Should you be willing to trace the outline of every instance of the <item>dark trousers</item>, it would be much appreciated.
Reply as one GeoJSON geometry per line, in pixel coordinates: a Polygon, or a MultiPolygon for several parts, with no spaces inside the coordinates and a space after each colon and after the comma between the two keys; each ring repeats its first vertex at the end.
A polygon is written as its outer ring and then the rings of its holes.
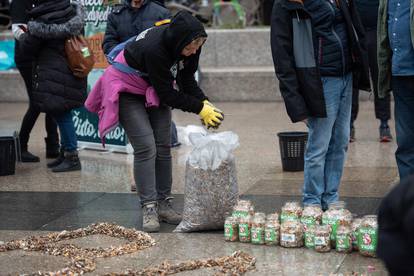
{"type": "MultiPolygon", "coordinates": [[[[377,40],[376,29],[369,29],[366,34],[367,38],[367,43],[368,53],[370,72],[372,80],[374,93],[374,98],[375,114],[376,118],[382,121],[386,121],[391,118],[390,95],[385,98],[378,98],[378,82],[377,47],[377,40]]],[[[351,126],[357,117],[359,109],[359,89],[355,87],[353,89],[352,105],[351,118],[351,126]]]]}
{"type": "Polygon", "coordinates": [[[403,179],[411,174],[414,174],[414,76],[403,76],[401,77],[393,76],[392,81],[392,86],[395,103],[395,117],[397,146],[396,157],[400,178],[403,179]]]}
{"type": "MultiPolygon", "coordinates": [[[[17,65],[18,69],[21,75],[24,80],[29,99],[29,106],[23,118],[19,136],[20,140],[21,146],[22,151],[27,151],[27,147],[30,135],[36,121],[40,114],[40,111],[33,105],[32,100],[32,70],[31,66],[21,66],[17,65]]],[[[46,114],[45,123],[46,130],[47,134],[47,141],[57,144],[58,138],[57,126],[55,121],[52,116],[46,114]]]]}
{"type": "Polygon", "coordinates": [[[129,140],[134,150],[134,176],[138,194],[142,205],[146,205],[166,198],[171,195],[172,179],[171,134],[171,108],[163,105],[158,108],[150,109],[146,109],[145,104],[145,100],[143,97],[127,93],[121,93],[119,101],[119,121],[126,132],[129,140]]]}

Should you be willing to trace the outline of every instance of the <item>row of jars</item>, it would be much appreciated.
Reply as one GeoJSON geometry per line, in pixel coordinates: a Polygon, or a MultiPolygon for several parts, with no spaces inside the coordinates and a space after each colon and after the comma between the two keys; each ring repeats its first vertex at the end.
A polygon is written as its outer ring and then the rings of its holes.
{"type": "Polygon", "coordinates": [[[376,216],[367,216],[362,219],[353,219],[352,215],[345,207],[345,203],[341,201],[331,205],[327,211],[323,212],[319,206],[315,205],[306,206],[303,210],[298,202],[288,202],[283,206],[280,218],[281,226],[279,223],[279,218],[278,214],[271,214],[266,218],[264,213],[253,213],[254,209],[249,201],[241,201],[235,208],[233,215],[226,220],[225,227],[225,232],[226,240],[233,241],[250,242],[256,244],[264,244],[275,245],[279,244],[284,247],[301,247],[304,245],[309,248],[312,248],[319,252],[327,252],[334,248],[339,252],[349,252],[359,249],[362,255],[369,256],[375,256],[377,240],[377,221],[376,216]]]}

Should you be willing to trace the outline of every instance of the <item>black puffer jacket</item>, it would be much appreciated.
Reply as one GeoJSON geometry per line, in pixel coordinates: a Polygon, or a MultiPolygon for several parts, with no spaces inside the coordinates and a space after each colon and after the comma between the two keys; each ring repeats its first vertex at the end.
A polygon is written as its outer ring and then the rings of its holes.
{"type": "MultiPolygon", "coordinates": [[[[293,122],[301,121],[310,117],[326,117],[326,108],[319,64],[318,34],[321,30],[316,28],[313,23],[314,17],[305,9],[304,5],[294,0],[276,0],[273,6],[271,24],[271,45],[276,74],[279,80],[280,90],[285,103],[288,114],[293,122]]],[[[341,13],[345,23],[349,50],[352,54],[351,67],[352,71],[359,74],[358,69],[363,71],[361,79],[362,87],[369,87],[368,68],[366,49],[364,42],[364,29],[354,6],[351,0],[349,7],[346,0],[339,0],[341,13]]],[[[332,16],[328,15],[327,24],[331,24],[332,31],[332,16]]],[[[329,0],[309,0],[322,3],[329,0]]],[[[337,46],[336,50],[339,54],[341,49],[337,46]]]]}
{"type": "Polygon", "coordinates": [[[385,263],[391,276],[410,275],[414,275],[414,263],[413,265],[414,256],[414,175],[406,179],[396,186],[383,200],[380,207],[378,220],[379,224],[378,247],[377,251],[378,255],[385,263]]]}
{"type": "Polygon", "coordinates": [[[162,103],[175,108],[198,114],[201,110],[203,106],[202,100],[207,99],[194,78],[194,74],[197,69],[201,50],[201,46],[196,54],[186,57],[181,56],[182,50],[194,39],[198,37],[208,37],[202,24],[194,17],[188,13],[183,11],[176,14],[173,18],[170,24],[152,28],[142,33],[138,36],[137,41],[127,44],[124,54],[126,60],[129,66],[142,72],[148,74],[148,80],[155,89],[162,103]],[[173,84],[174,80],[177,80],[180,90],[174,89],[173,84]]]}
{"type": "Polygon", "coordinates": [[[82,106],[86,98],[86,78],[81,79],[74,76],[68,65],[64,47],[65,39],[73,35],[82,34],[84,23],[84,14],[82,6],[76,3],[71,4],[62,11],[57,3],[51,1],[40,5],[31,10],[29,14],[35,19],[27,24],[29,33],[25,34],[20,43],[21,49],[25,54],[32,55],[34,59],[33,66],[33,103],[43,112],[54,114],[58,114],[69,111],[75,108],[82,106]]]}
{"type": "Polygon", "coordinates": [[[318,66],[322,76],[343,76],[349,72],[351,68],[352,60],[351,62],[350,48],[345,20],[335,2],[331,3],[330,0],[305,0],[304,4],[306,12],[311,16],[314,33],[314,40],[318,66]]]}
{"type": "Polygon", "coordinates": [[[165,19],[170,18],[170,14],[168,10],[157,3],[150,0],[145,0],[142,6],[138,9],[131,7],[131,0],[124,0],[122,5],[116,6],[108,18],[104,39],[102,46],[105,54],[107,54],[118,44],[127,40],[132,37],[153,26],[155,22],[165,19]]]}

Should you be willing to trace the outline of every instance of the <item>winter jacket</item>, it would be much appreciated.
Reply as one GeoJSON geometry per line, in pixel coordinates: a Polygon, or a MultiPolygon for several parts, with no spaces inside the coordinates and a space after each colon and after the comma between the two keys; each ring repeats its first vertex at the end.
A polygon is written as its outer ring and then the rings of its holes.
{"type": "MultiPolygon", "coordinates": [[[[377,47],[378,73],[378,92],[380,99],[388,96],[391,90],[392,66],[392,51],[390,45],[388,34],[388,0],[380,0],[378,12],[377,40],[377,47]]],[[[410,6],[410,18],[411,40],[414,48],[414,0],[404,0],[407,1],[411,1],[410,6]]]]}
{"type": "Polygon", "coordinates": [[[343,76],[349,73],[351,65],[350,46],[348,42],[348,36],[345,21],[341,11],[334,1],[332,4],[329,0],[306,0],[304,3],[305,11],[310,15],[313,26],[314,36],[316,42],[317,58],[318,56],[317,63],[321,76],[343,76]]]}
{"type": "Polygon", "coordinates": [[[396,186],[383,200],[380,206],[378,221],[379,225],[378,244],[377,251],[378,255],[385,263],[388,270],[392,276],[409,275],[414,275],[414,263],[413,265],[414,256],[414,175],[407,178],[401,183],[396,186]]]}
{"type": "MultiPolygon", "coordinates": [[[[14,28],[18,27],[18,25],[22,24],[26,25],[29,19],[27,13],[31,8],[33,0],[12,0],[10,7],[10,13],[12,21],[13,27],[14,28]]],[[[15,47],[15,62],[18,67],[31,67],[33,62],[32,56],[26,53],[22,52],[20,48],[19,42],[20,41],[16,40],[15,47]]]]}
{"type": "Polygon", "coordinates": [[[198,114],[201,110],[203,106],[202,100],[208,99],[199,87],[194,78],[194,74],[198,66],[201,47],[196,54],[186,57],[181,55],[182,50],[194,39],[200,37],[208,37],[202,24],[194,17],[187,12],[181,11],[174,16],[170,24],[154,27],[140,34],[134,42],[127,44],[124,53],[125,59],[129,66],[148,75],[146,79],[154,88],[162,103],[181,110],[198,114]],[[175,89],[173,84],[176,79],[179,89],[175,89]]]}
{"type": "Polygon", "coordinates": [[[52,1],[40,5],[31,10],[30,15],[35,19],[28,22],[28,33],[25,34],[20,43],[21,49],[24,53],[33,56],[33,85],[32,89],[33,93],[32,101],[34,105],[38,107],[40,111],[55,114],[66,112],[83,105],[86,97],[86,78],[78,78],[74,76],[68,64],[64,48],[65,39],[71,36],[82,34],[84,23],[84,14],[82,6],[75,2],[62,10],[60,10],[59,4],[52,1]]]}
{"type": "MultiPolygon", "coordinates": [[[[335,29],[332,24],[335,16],[323,13],[327,20],[326,26],[315,17],[321,11],[310,9],[316,11],[315,15],[310,14],[304,5],[296,1],[282,0],[276,0],[273,7],[271,23],[271,45],[276,74],[279,81],[280,90],[285,103],[288,114],[293,122],[301,121],[309,117],[326,117],[326,109],[321,78],[321,72],[319,64],[326,54],[320,55],[321,51],[319,41],[327,38],[332,39],[336,37],[336,44],[328,44],[332,47],[336,46],[337,52],[341,53],[338,40],[333,31],[335,29]]],[[[351,1],[349,7],[346,1],[341,0],[339,6],[346,28],[348,47],[352,57],[350,67],[353,73],[359,73],[357,69],[362,70],[361,87],[369,87],[368,61],[364,42],[365,34],[357,12],[351,1]]],[[[329,0],[311,0],[322,3],[329,0]]],[[[346,58],[343,53],[341,59],[346,58]]]]}
{"type": "Polygon", "coordinates": [[[113,11],[108,17],[106,30],[102,46],[105,54],[107,54],[118,44],[127,40],[132,37],[153,26],[155,22],[165,19],[170,18],[170,12],[159,4],[149,0],[145,0],[142,6],[138,9],[131,7],[131,0],[124,0],[122,5],[116,6],[113,11]]]}
{"type": "Polygon", "coordinates": [[[379,4],[379,0],[354,0],[356,6],[361,18],[361,20],[366,30],[376,30],[377,28],[378,10],[379,4]]]}
{"type": "MultiPolygon", "coordinates": [[[[86,109],[91,112],[98,114],[99,118],[99,125],[98,123],[99,132],[103,145],[105,135],[115,128],[118,124],[119,118],[118,112],[119,108],[119,97],[120,93],[129,93],[139,95],[144,95],[146,99],[146,108],[159,107],[159,99],[153,87],[148,84],[144,79],[133,73],[129,74],[121,72],[112,65],[110,65],[96,83],[89,94],[85,104],[86,109]]],[[[115,60],[116,62],[127,65],[122,51],[118,55],[115,60]]]]}

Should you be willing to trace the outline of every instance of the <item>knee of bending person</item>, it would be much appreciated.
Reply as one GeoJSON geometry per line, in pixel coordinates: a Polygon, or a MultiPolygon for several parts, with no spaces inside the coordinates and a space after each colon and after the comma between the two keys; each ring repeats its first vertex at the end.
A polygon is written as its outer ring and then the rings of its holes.
{"type": "Polygon", "coordinates": [[[156,149],[155,142],[153,141],[149,141],[137,143],[134,143],[131,141],[132,146],[134,150],[134,155],[140,158],[141,159],[146,159],[155,158],[157,150],[156,149]]]}
{"type": "Polygon", "coordinates": [[[157,144],[156,147],[157,152],[157,156],[158,158],[169,159],[171,158],[171,145],[169,144],[166,145],[162,144],[157,144]]]}

